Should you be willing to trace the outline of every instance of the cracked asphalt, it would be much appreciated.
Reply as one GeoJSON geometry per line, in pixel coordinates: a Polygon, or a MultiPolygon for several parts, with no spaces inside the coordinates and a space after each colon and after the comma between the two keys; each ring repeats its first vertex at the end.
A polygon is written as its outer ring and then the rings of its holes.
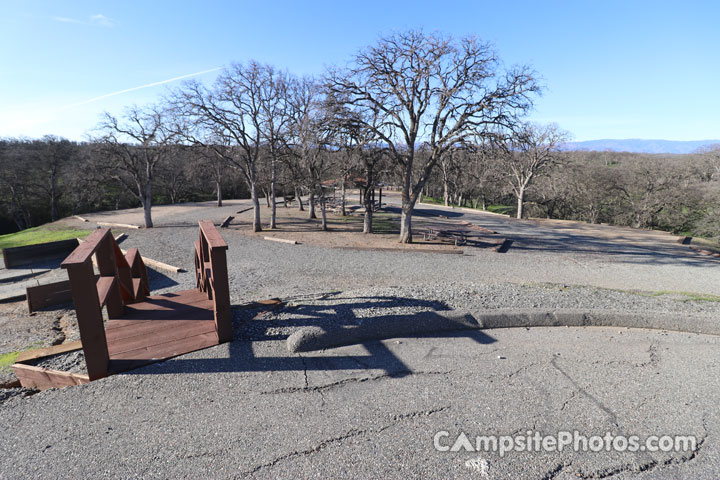
{"type": "Polygon", "coordinates": [[[0,462],[2,478],[73,478],[109,476],[127,478],[508,478],[719,478],[720,456],[717,439],[720,416],[715,404],[720,392],[717,337],[681,333],[588,327],[513,329],[457,332],[375,342],[291,356],[277,340],[241,340],[160,363],[127,375],[116,376],[84,386],[40,393],[27,399],[15,399],[0,410],[3,431],[0,462]],[[694,435],[698,441],[695,451],[663,453],[594,452],[508,453],[502,458],[491,452],[438,452],[432,441],[437,431],[448,431],[448,446],[459,435],[516,435],[530,430],[550,435],[577,430],[584,435],[694,435]],[[487,476],[465,465],[480,458],[485,463],[487,476]]]}
{"type": "MultiPolygon", "coordinates": [[[[679,294],[639,295],[602,288],[720,293],[717,264],[691,256],[670,241],[655,246],[608,239],[585,245],[581,234],[574,249],[573,233],[542,225],[537,230],[518,222],[505,233],[519,244],[504,255],[481,250],[463,256],[335,250],[307,245],[280,245],[251,238],[232,230],[222,232],[228,241],[235,341],[81,386],[10,398],[0,404],[0,478],[369,478],[569,479],[574,478],[720,478],[720,414],[716,406],[720,393],[720,337],[667,331],[618,328],[516,328],[435,333],[413,338],[396,338],[301,354],[288,353],[285,340],[293,329],[351,314],[355,317],[410,314],[423,310],[518,308],[588,308],[701,314],[720,319],[720,304],[679,294]],[[436,432],[447,432],[446,445],[463,433],[473,439],[479,435],[522,435],[529,431],[550,435],[576,430],[583,435],[690,435],[697,440],[694,450],[673,452],[510,452],[501,458],[496,452],[436,451],[433,440],[436,432]],[[243,302],[272,296],[288,299],[288,308],[265,313],[240,307],[243,302]],[[359,298],[363,305],[350,305],[350,297],[359,298]]],[[[123,248],[138,246],[142,255],[189,268],[195,231],[186,212],[151,231],[132,231],[123,248]]],[[[166,275],[154,271],[151,278],[158,292],[193,286],[192,274],[166,275]]],[[[220,219],[228,213],[214,211],[194,217],[220,219]]],[[[500,231],[504,222],[489,227],[500,231]]]]}

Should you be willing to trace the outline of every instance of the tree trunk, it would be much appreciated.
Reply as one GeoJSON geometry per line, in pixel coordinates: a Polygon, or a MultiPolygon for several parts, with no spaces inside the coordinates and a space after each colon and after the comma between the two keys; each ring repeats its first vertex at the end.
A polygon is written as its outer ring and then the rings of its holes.
{"type": "Polygon", "coordinates": [[[50,184],[51,204],[51,221],[56,221],[58,216],[57,208],[56,187],[56,168],[51,168],[50,184]]]}
{"type": "Polygon", "coordinates": [[[443,180],[443,184],[444,194],[443,192],[444,204],[445,206],[449,206],[450,202],[449,203],[450,198],[449,187],[449,183],[445,177],[443,180]]]}
{"type": "Polygon", "coordinates": [[[145,228],[153,228],[152,215],[151,217],[152,199],[152,186],[150,178],[148,178],[145,185],[144,199],[143,203],[145,223],[145,228]]]}
{"type": "Polygon", "coordinates": [[[276,163],[274,158],[272,158],[271,163],[271,210],[270,229],[276,229],[276,180],[277,172],[276,163]]]}
{"type": "MultiPolygon", "coordinates": [[[[372,198],[366,190],[364,196],[364,203],[365,211],[364,215],[363,232],[366,234],[373,233],[373,223],[372,225],[373,217],[373,205],[372,198]]],[[[371,174],[367,176],[370,178],[371,174]]]]}
{"type": "Polygon", "coordinates": [[[151,203],[146,198],[143,202],[144,215],[145,225],[146,228],[153,228],[153,225],[151,213],[151,203]]]}
{"type": "Polygon", "coordinates": [[[309,208],[309,218],[312,219],[316,219],[317,217],[315,211],[315,199],[314,192],[311,190],[309,194],[308,204],[309,208]]]}
{"type": "Polygon", "coordinates": [[[412,215],[412,207],[408,205],[403,205],[402,209],[401,220],[400,243],[412,243],[412,231],[411,227],[412,215]]]}
{"type": "MultiPolygon", "coordinates": [[[[412,231],[411,227],[412,217],[415,201],[417,201],[417,194],[414,199],[411,184],[411,167],[408,163],[404,176],[404,181],[402,193],[402,209],[399,240],[400,243],[412,243],[412,231]]],[[[426,186],[425,185],[417,185],[417,189],[415,193],[420,195],[420,198],[422,198],[421,194],[426,186]]]]}
{"type": "Polygon", "coordinates": [[[373,213],[372,209],[366,209],[364,216],[363,231],[363,233],[368,234],[373,233],[373,213]]]}
{"type": "Polygon", "coordinates": [[[261,223],[260,218],[260,205],[258,196],[257,191],[257,185],[253,182],[250,187],[251,193],[251,198],[253,205],[253,231],[258,232],[262,231],[261,223]]]}
{"type": "Polygon", "coordinates": [[[301,196],[301,192],[300,191],[296,186],[295,191],[295,197],[298,203],[299,207],[299,211],[304,211],[304,208],[301,196]]]}
{"type": "Polygon", "coordinates": [[[524,188],[521,188],[518,193],[517,198],[517,213],[516,217],[517,219],[521,219],[523,218],[524,210],[524,204],[525,192],[524,188]]]}
{"type": "Polygon", "coordinates": [[[217,194],[217,207],[222,207],[222,191],[221,182],[217,180],[216,184],[217,194]]]}
{"type": "Polygon", "coordinates": [[[346,187],[347,175],[345,175],[342,180],[341,193],[341,213],[342,217],[347,215],[346,210],[346,187]]]}
{"type": "Polygon", "coordinates": [[[321,214],[321,230],[326,231],[328,230],[327,222],[326,209],[326,203],[324,193],[322,193],[319,199],[321,214]]]}

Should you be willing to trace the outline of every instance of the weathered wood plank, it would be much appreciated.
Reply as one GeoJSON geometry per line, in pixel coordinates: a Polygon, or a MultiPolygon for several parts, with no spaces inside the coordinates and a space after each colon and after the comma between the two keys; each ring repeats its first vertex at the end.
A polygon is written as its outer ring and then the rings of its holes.
{"type": "Polygon", "coordinates": [[[26,287],[26,295],[29,313],[32,313],[40,309],[72,301],[72,296],[71,285],[69,279],[64,281],[57,282],[36,286],[26,287]]]}
{"type": "Polygon", "coordinates": [[[100,226],[117,227],[122,228],[139,229],[142,227],[141,226],[130,224],[115,223],[105,222],[95,222],[100,226]]]}
{"type": "Polygon", "coordinates": [[[228,248],[227,244],[220,234],[217,230],[214,224],[210,221],[200,221],[199,226],[204,236],[207,241],[210,248],[222,248],[226,249],[228,248]]]}
{"type": "MultiPolygon", "coordinates": [[[[171,265],[146,257],[141,257],[144,263],[153,267],[168,271],[175,273],[183,272],[182,268],[171,265]]],[[[137,255],[137,249],[124,250],[121,250],[126,257],[128,263],[132,265],[135,260],[135,255],[137,255]],[[136,250],[135,251],[134,255],[129,257],[128,255],[132,250],[136,250]]]]}
{"type": "Polygon", "coordinates": [[[208,304],[199,303],[195,305],[183,306],[178,306],[175,308],[135,312],[128,307],[128,312],[121,318],[112,320],[112,326],[109,325],[107,331],[117,328],[121,328],[127,325],[131,325],[131,321],[139,320],[142,321],[175,320],[212,320],[214,317],[213,312],[212,303],[208,304]],[[206,306],[210,308],[203,308],[206,306]]]}
{"type": "Polygon", "coordinates": [[[213,292],[214,312],[214,316],[218,338],[221,343],[232,341],[232,329],[231,310],[227,267],[226,254],[226,250],[222,249],[211,249],[211,261],[213,292]]]}
{"type": "Polygon", "coordinates": [[[227,216],[222,222],[220,226],[222,228],[227,228],[230,223],[234,218],[234,216],[227,216]]]}
{"type": "MultiPolygon", "coordinates": [[[[130,330],[131,336],[119,336],[116,338],[109,338],[108,342],[110,358],[114,358],[126,352],[144,349],[151,352],[153,346],[165,344],[165,343],[207,333],[215,333],[215,326],[213,321],[184,321],[175,326],[169,325],[165,322],[149,321],[130,330]]],[[[155,354],[150,358],[156,358],[155,354]]]]}
{"type": "Polygon", "coordinates": [[[293,240],[264,236],[264,240],[277,242],[290,244],[295,245],[297,244],[297,241],[293,240]]]}
{"type": "Polygon", "coordinates": [[[41,261],[56,258],[61,258],[69,254],[75,250],[78,245],[75,239],[66,240],[16,247],[2,249],[3,257],[3,261],[6,268],[11,268],[19,266],[27,265],[41,261]]]}
{"type": "Polygon", "coordinates": [[[159,360],[169,358],[213,346],[219,344],[216,332],[209,332],[164,343],[153,345],[148,347],[113,355],[112,360],[131,360],[135,359],[152,360],[159,360]]]}
{"type": "Polygon", "coordinates": [[[72,265],[82,264],[88,261],[103,240],[110,235],[110,229],[98,229],[89,235],[83,242],[78,245],[62,263],[62,268],[67,268],[72,265]]]}
{"type": "Polygon", "coordinates": [[[108,296],[111,290],[115,283],[115,277],[104,277],[102,276],[97,280],[96,287],[98,293],[99,303],[101,307],[105,305],[107,301],[108,296]]]}
{"type": "Polygon", "coordinates": [[[82,349],[82,344],[80,340],[47,347],[30,350],[20,353],[16,359],[16,363],[21,363],[39,358],[77,350],[82,349]]]}
{"type": "MultiPolygon", "coordinates": [[[[104,325],[96,286],[96,282],[92,264],[88,262],[62,264],[68,271],[77,317],[89,378],[93,380],[107,376],[107,369],[109,360],[104,325]]],[[[86,244],[78,246],[79,250],[86,244]]],[[[77,256],[78,260],[83,257],[77,256]]]]}
{"type": "Polygon", "coordinates": [[[63,388],[69,386],[74,386],[88,383],[90,380],[89,376],[81,374],[52,370],[20,363],[15,363],[11,367],[20,381],[22,386],[28,388],[36,388],[40,390],[46,390],[50,388],[63,388]]]}

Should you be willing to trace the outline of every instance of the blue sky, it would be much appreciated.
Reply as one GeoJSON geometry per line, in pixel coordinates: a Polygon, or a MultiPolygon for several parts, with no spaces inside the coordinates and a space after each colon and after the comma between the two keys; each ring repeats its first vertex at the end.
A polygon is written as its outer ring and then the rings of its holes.
{"type": "MultiPolygon", "coordinates": [[[[493,43],[505,64],[527,63],[540,73],[547,88],[531,117],[542,122],[556,122],[579,140],[607,138],[660,138],[673,140],[720,139],[720,2],[714,1],[484,1],[453,2],[393,1],[328,2],[216,1],[38,1],[0,0],[0,136],[41,136],[49,133],[80,140],[96,124],[103,109],[119,114],[124,106],[155,101],[167,88],[180,82],[157,83],[255,58],[299,74],[322,74],[327,65],[347,63],[353,53],[391,31],[418,28],[459,36],[471,34],[493,43]]],[[[218,72],[214,71],[196,76],[209,84],[218,72]]]]}

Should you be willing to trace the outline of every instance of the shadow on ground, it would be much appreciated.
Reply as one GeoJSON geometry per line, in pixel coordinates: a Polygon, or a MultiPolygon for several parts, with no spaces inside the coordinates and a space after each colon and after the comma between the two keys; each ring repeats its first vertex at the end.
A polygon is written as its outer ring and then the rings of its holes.
{"type": "MultiPolygon", "coordinates": [[[[283,342],[272,351],[286,352],[284,342],[291,333],[299,328],[312,326],[321,327],[355,326],[363,323],[363,317],[356,314],[366,308],[376,310],[399,307],[428,311],[446,311],[451,309],[444,303],[417,299],[387,296],[345,299],[334,295],[332,305],[303,304],[275,308],[273,313],[287,313],[287,319],[272,314],[268,307],[253,308],[233,307],[234,340],[229,345],[227,358],[175,358],[156,365],[124,373],[124,375],[236,372],[332,370],[383,370],[387,376],[404,377],[414,372],[379,340],[363,342],[368,355],[316,355],[288,354],[284,356],[257,356],[252,346],[257,342],[283,342]]],[[[423,338],[469,338],[480,344],[490,344],[496,342],[494,338],[478,330],[459,330],[416,335],[423,338]]],[[[391,321],[399,316],[407,317],[408,313],[373,316],[373,322],[385,320],[391,321]]]]}

